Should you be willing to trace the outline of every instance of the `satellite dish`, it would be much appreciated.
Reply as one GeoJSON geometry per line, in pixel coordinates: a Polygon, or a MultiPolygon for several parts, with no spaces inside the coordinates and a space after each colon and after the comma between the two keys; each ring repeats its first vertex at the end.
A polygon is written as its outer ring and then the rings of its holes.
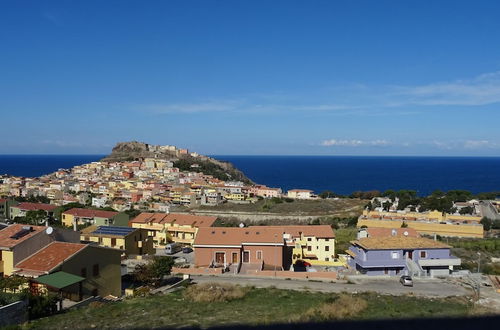
{"type": "Polygon", "coordinates": [[[47,227],[45,231],[47,235],[49,235],[53,233],[54,229],[51,227],[47,227]]]}
{"type": "Polygon", "coordinates": [[[392,229],[391,234],[392,236],[396,236],[397,235],[397,231],[394,229],[392,229]]]}
{"type": "Polygon", "coordinates": [[[408,236],[409,235],[408,231],[404,231],[403,235],[406,236],[408,236]]]}
{"type": "Polygon", "coordinates": [[[244,228],[245,226],[245,224],[244,223],[240,223],[239,226],[240,228],[244,228]]]}

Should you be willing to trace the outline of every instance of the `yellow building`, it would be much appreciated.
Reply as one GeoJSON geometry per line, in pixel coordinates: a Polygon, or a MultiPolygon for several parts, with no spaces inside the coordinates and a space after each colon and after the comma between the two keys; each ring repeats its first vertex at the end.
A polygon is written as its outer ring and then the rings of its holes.
{"type": "Polygon", "coordinates": [[[155,247],[162,247],[170,242],[174,242],[187,245],[193,245],[198,228],[203,227],[211,227],[217,218],[218,217],[190,215],[192,214],[158,213],[142,213],[129,222],[132,228],[142,228],[148,230],[148,235],[152,237],[155,247]]]}
{"type": "Polygon", "coordinates": [[[483,226],[479,222],[481,217],[467,216],[463,216],[447,214],[443,215],[441,212],[437,211],[422,213],[411,212],[405,213],[366,211],[358,218],[357,228],[364,226],[371,228],[399,228],[404,222],[408,227],[416,230],[419,234],[432,235],[436,235],[452,237],[461,237],[482,238],[484,234],[483,226]]]}
{"type": "Polygon", "coordinates": [[[127,255],[135,255],[154,254],[155,252],[153,245],[153,240],[148,237],[148,231],[144,229],[126,227],[104,226],[91,226],[81,230],[80,241],[95,243],[100,246],[105,247],[120,249],[127,255]]]}
{"type": "Polygon", "coordinates": [[[40,226],[28,226],[21,224],[15,224],[1,230],[0,231],[0,276],[9,276],[13,274],[17,263],[30,256],[31,253],[38,250],[51,243],[53,240],[49,235],[45,234],[46,227],[40,226]]]}
{"type": "Polygon", "coordinates": [[[244,201],[246,198],[245,194],[241,193],[230,193],[225,195],[224,194],[224,198],[228,200],[237,201],[244,201]]]}
{"type": "Polygon", "coordinates": [[[335,258],[335,235],[330,225],[307,225],[305,226],[265,226],[265,228],[282,228],[284,236],[288,246],[293,246],[292,255],[292,265],[298,260],[303,260],[308,262],[312,265],[325,266],[340,266],[344,265],[335,258]]]}

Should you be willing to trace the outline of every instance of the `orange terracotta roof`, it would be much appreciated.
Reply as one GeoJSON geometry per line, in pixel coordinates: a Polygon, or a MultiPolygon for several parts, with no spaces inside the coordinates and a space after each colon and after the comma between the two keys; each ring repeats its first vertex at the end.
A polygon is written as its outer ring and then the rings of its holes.
{"type": "Polygon", "coordinates": [[[118,212],[100,210],[96,210],[79,208],[73,208],[64,212],[63,213],[63,214],[67,214],[79,217],[91,218],[95,217],[106,218],[111,218],[118,214],[118,212]]]}
{"type": "Polygon", "coordinates": [[[0,248],[11,248],[45,230],[47,228],[42,226],[29,226],[33,230],[26,235],[17,239],[9,238],[14,235],[23,229],[23,227],[28,225],[22,224],[14,224],[0,231],[0,248]]]}
{"type": "Polygon", "coordinates": [[[15,206],[11,206],[13,207],[28,211],[42,210],[49,211],[53,211],[58,206],[54,205],[41,203],[33,203],[23,202],[15,206]]]}
{"type": "Polygon", "coordinates": [[[335,238],[335,234],[331,226],[327,225],[298,225],[294,226],[252,226],[248,228],[253,228],[257,227],[262,228],[262,227],[273,228],[277,228],[281,229],[284,233],[289,234],[293,237],[300,237],[300,232],[305,236],[311,236],[319,238],[335,238]]]}
{"type": "Polygon", "coordinates": [[[255,227],[240,228],[238,227],[223,227],[201,228],[199,229],[194,242],[195,247],[198,245],[221,245],[240,246],[246,243],[255,244],[262,243],[282,245],[283,243],[283,232],[281,228],[266,228],[266,226],[255,227]]]}
{"type": "Polygon", "coordinates": [[[365,249],[401,249],[440,248],[451,248],[450,246],[441,242],[425,238],[417,237],[392,236],[390,237],[373,237],[363,238],[350,242],[353,244],[360,246],[365,249]]]}
{"type": "Polygon", "coordinates": [[[49,272],[69,258],[76,254],[89,245],[84,244],[60,242],[53,242],[41,250],[20,262],[15,267],[23,271],[49,272]]]}

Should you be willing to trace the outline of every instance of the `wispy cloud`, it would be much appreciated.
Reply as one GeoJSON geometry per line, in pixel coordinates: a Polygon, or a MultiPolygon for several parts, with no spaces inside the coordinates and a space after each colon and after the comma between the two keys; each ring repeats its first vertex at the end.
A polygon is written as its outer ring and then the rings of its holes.
{"type": "Polygon", "coordinates": [[[446,106],[477,106],[500,103],[500,71],[484,74],[471,79],[467,79],[432,83],[424,85],[408,86],[380,85],[373,86],[360,84],[354,84],[338,87],[325,88],[297,94],[283,92],[264,94],[250,94],[235,98],[221,99],[210,99],[197,102],[157,103],[137,105],[134,109],[141,112],[158,115],[165,114],[181,114],[226,112],[251,113],[288,113],[292,112],[309,113],[333,113],[343,115],[383,116],[409,116],[422,113],[427,107],[446,106]]]}
{"type": "Polygon", "coordinates": [[[471,106],[476,106],[496,103],[500,103],[500,71],[480,75],[472,79],[447,82],[434,83],[420,86],[407,86],[393,87],[393,91],[386,96],[394,98],[394,105],[412,104],[421,105],[448,105],[471,106]]]}
{"type": "Polygon", "coordinates": [[[483,149],[487,148],[492,149],[500,148],[500,144],[498,143],[486,140],[468,140],[464,142],[463,147],[467,149],[483,149]]]}
{"type": "Polygon", "coordinates": [[[329,147],[333,146],[350,147],[373,146],[386,146],[390,144],[388,141],[384,140],[371,140],[373,141],[359,140],[353,139],[349,140],[335,139],[331,139],[329,140],[325,140],[320,143],[323,146],[329,147]]]}

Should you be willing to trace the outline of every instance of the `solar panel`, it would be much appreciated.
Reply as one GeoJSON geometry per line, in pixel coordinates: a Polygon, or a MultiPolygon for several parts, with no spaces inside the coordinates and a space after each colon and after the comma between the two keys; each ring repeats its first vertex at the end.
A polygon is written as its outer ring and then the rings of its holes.
{"type": "Polygon", "coordinates": [[[102,226],[101,226],[92,233],[96,234],[113,235],[120,236],[124,236],[136,230],[135,228],[125,227],[102,226]]]}

